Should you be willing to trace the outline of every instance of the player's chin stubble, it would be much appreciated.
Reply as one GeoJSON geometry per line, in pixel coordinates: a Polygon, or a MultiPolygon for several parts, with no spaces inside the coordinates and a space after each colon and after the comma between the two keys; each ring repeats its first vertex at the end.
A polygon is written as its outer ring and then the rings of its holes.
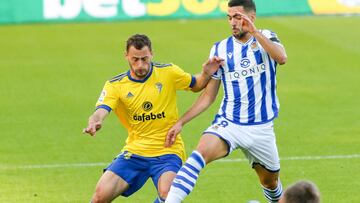
{"type": "Polygon", "coordinates": [[[136,76],[140,78],[143,78],[148,74],[149,70],[145,70],[144,68],[144,70],[140,70],[134,71],[136,76]]]}
{"type": "Polygon", "coordinates": [[[233,36],[238,39],[242,39],[244,37],[246,37],[244,36],[248,33],[246,32],[242,32],[240,33],[235,33],[237,34],[233,33],[233,36]]]}
{"type": "Polygon", "coordinates": [[[248,33],[246,32],[245,32],[241,29],[243,28],[239,28],[238,27],[237,32],[234,32],[233,30],[233,36],[238,39],[240,39],[244,37],[246,37],[244,36],[248,33]]]}

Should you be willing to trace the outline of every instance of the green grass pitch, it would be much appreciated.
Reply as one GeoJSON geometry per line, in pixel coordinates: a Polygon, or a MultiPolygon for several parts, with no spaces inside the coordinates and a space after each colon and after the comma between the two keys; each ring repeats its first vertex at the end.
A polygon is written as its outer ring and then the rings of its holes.
{"type": "MultiPolygon", "coordinates": [[[[141,21],[109,23],[8,25],[0,26],[0,107],[0,202],[88,202],[104,166],[120,152],[127,134],[113,114],[107,119],[103,128],[94,138],[81,134],[82,128],[86,126],[88,117],[92,112],[105,80],[129,69],[123,57],[125,40],[133,33],[146,33],[152,38],[156,62],[173,62],[189,72],[196,73],[200,71],[202,62],[208,57],[209,50],[213,43],[226,37],[231,33],[225,18],[220,20],[141,21]],[[82,165],[95,162],[94,166],[82,165]]],[[[358,191],[360,187],[360,106],[360,41],[359,16],[351,17],[332,16],[308,17],[274,17],[257,19],[257,28],[269,28],[277,32],[288,52],[288,63],[278,68],[278,93],[281,103],[280,116],[275,122],[277,140],[281,161],[281,179],[285,187],[298,179],[309,179],[319,185],[324,203],[360,202],[358,191]],[[334,155],[355,155],[351,158],[324,159],[320,157],[334,155]],[[309,157],[309,159],[292,160],[288,157],[309,157]]],[[[245,202],[253,198],[265,203],[256,175],[246,161],[213,162],[201,173],[198,183],[193,192],[185,201],[190,203],[245,202]]],[[[201,133],[211,122],[221,100],[220,94],[215,104],[206,112],[184,127],[183,134],[188,154],[195,148],[201,133]]],[[[150,180],[141,190],[129,198],[119,198],[114,202],[153,202],[157,194],[150,180]]],[[[179,92],[178,103],[180,114],[185,112],[198,95],[190,92],[179,92]]],[[[242,152],[236,151],[227,159],[244,159],[242,152]]]]}

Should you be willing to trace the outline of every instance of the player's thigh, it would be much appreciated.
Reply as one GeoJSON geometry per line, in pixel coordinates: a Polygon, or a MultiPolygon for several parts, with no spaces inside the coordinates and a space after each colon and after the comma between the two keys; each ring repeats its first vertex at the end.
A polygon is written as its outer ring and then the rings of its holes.
{"type": "Polygon", "coordinates": [[[120,195],[127,197],[131,195],[140,189],[145,183],[150,176],[149,162],[149,158],[140,156],[129,152],[125,151],[116,158],[105,170],[110,171],[117,175],[129,185],[126,190],[122,191],[120,195]]]}
{"type": "Polygon", "coordinates": [[[96,191],[94,195],[94,197],[99,198],[99,197],[104,200],[110,201],[114,199],[128,189],[129,186],[127,182],[125,181],[120,177],[111,171],[110,172],[109,170],[104,173],[103,174],[98,182],[96,187],[96,191]]]}
{"type": "Polygon", "coordinates": [[[170,189],[172,182],[175,178],[176,177],[176,173],[172,171],[165,171],[160,177],[158,181],[158,187],[157,185],[158,190],[158,194],[163,198],[167,196],[167,194],[170,189]]]}
{"type": "Polygon", "coordinates": [[[272,123],[265,124],[251,127],[252,128],[247,130],[251,134],[247,137],[251,138],[252,143],[249,148],[247,148],[244,152],[252,165],[257,164],[261,165],[265,169],[270,172],[278,172],[280,169],[280,161],[277,148],[275,134],[273,130],[272,123]]]}
{"type": "Polygon", "coordinates": [[[203,158],[204,158],[206,163],[210,163],[210,162],[226,156],[229,152],[229,145],[223,139],[216,135],[211,133],[204,133],[199,142],[197,147],[197,151],[202,154],[203,158]]]}
{"type": "Polygon", "coordinates": [[[165,155],[162,155],[151,161],[151,175],[153,182],[157,189],[160,196],[160,197],[164,198],[166,197],[172,183],[172,182],[182,165],[182,161],[177,155],[173,154],[169,154],[165,155]]]}

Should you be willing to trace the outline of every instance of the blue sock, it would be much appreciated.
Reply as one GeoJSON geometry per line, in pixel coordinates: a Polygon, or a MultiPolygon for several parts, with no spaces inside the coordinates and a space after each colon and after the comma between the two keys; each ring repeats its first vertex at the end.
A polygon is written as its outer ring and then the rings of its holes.
{"type": "Polygon", "coordinates": [[[280,198],[282,195],[283,190],[282,189],[282,185],[280,181],[281,180],[278,180],[278,184],[276,188],[273,190],[268,189],[264,187],[263,186],[263,191],[266,198],[269,202],[274,203],[278,202],[280,198]]]}

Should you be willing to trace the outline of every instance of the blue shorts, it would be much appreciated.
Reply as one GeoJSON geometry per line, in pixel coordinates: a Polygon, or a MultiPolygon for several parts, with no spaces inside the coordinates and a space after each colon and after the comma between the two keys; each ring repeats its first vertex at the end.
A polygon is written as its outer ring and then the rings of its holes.
{"type": "Polygon", "coordinates": [[[126,151],[117,156],[113,161],[104,171],[109,170],[113,172],[119,176],[129,184],[129,188],[121,195],[127,197],[134,193],[142,187],[150,177],[151,177],[154,184],[157,189],[159,177],[165,172],[170,171],[177,173],[182,165],[182,160],[178,156],[174,154],[170,154],[154,157],[145,157],[130,153],[126,151]]]}

